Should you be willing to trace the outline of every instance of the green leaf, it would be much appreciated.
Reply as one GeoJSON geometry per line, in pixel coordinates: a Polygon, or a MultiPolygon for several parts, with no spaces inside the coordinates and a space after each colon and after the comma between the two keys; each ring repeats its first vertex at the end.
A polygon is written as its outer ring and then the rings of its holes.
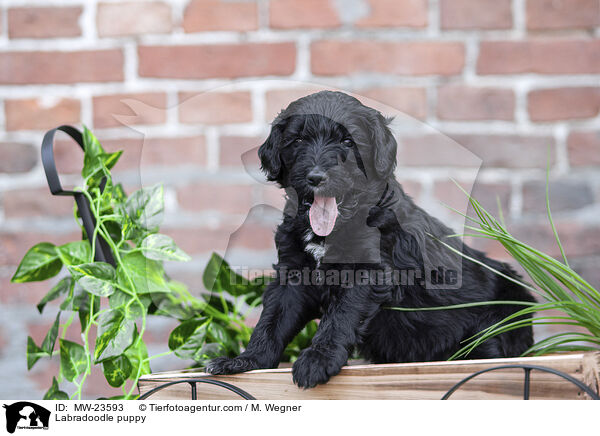
{"type": "Polygon", "coordinates": [[[87,364],[87,358],[85,350],[83,346],[77,343],[63,339],[59,339],[61,369],[62,373],[68,381],[73,381],[86,370],[87,364]]]}
{"type": "Polygon", "coordinates": [[[264,290],[266,277],[260,277],[254,280],[250,280],[238,274],[230,268],[229,264],[221,257],[217,254],[213,253],[207,265],[203,274],[203,284],[208,291],[220,292],[225,291],[234,296],[245,296],[248,301],[261,297],[264,290]]]}
{"type": "MultiPolygon", "coordinates": [[[[81,298],[78,302],[78,313],[80,321],[81,329],[82,334],[86,329],[90,321],[91,317],[92,309],[91,311],[92,294],[85,292],[81,293],[81,298]]],[[[94,295],[93,302],[93,313],[97,313],[100,309],[100,298],[94,295]]]]}
{"type": "Polygon", "coordinates": [[[68,400],[69,398],[68,394],[60,390],[59,389],[58,383],[56,379],[56,377],[53,377],[52,385],[49,389],[45,394],[43,398],[43,400],[68,400]]]}
{"type": "Polygon", "coordinates": [[[89,178],[88,183],[89,186],[98,186],[101,180],[116,163],[123,151],[119,151],[114,153],[106,153],[100,144],[98,140],[88,128],[84,126],[83,136],[84,148],[84,165],[82,171],[83,178],[89,178]]]}
{"type": "Polygon", "coordinates": [[[85,240],[72,242],[63,245],[56,248],[62,260],[65,265],[78,265],[87,263],[91,261],[91,247],[89,241],[85,240]]]}
{"type": "Polygon", "coordinates": [[[104,153],[104,150],[100,144],[98,140],[92,132],[84,124],[83,129],[83,135],[84,151],[86,155],[92,156],[96,156],[99,154],[104,153]]]}
{"type": "Polygon", "coordinates": [[[98,318],[98,329],[94,354],[95,362],[98,363],[115,356],[121,355],[133,342],[135,325],[133,321],[125,319],[123,311],[111,309],[101,314],[98,318]]]}
{"type": "Polygon", "coordinates": [[[164,197],[163,193],[164,189],[162,184],[157,184],[151,187],[145,187],[135,192],[128,198],[125,206],[127,213],[135,223],[143,229],[150,230],[157,229],[162,221],[164,209],[164,197]]]}
{"type": "Polygon", "coordinates": [[[211,322],[205,319],[207,318],[199,318],[183,322],[170,333],[168,344],[170,349],[180,358],[190,358],[194,359],[197,354],[201,349],[204,344],[206,337],[208,324],[211,322]]]}
{"type": "Polygon", "coordinates": [[[115,165],[122,154],[122,151],[118,151],[113,153],[101,153],[95,156],[90,156],[86,154],[84,157],[84,167],[82,172],[82,176],[88,179],[88,186],[93,187],[100,186],[101,180],[109,175],[109,170],[115,165]]]}
{"type": "Polygon", "coordinates": [[[110,264],[102,262],[96,262],[73,266],[68,266],[68,270],[81,286],[86,291],[98,296],[103,297],[110,295],[114,292],[115,269],[110,264]]]}
{"type": "Polygon", "coordinates": [[[71,278],[73,285],[66,299],[60,304],[60,309],[64,311],[66,310],[71,311],[78,311],[81,305],[90,294],[82,288],[80,284],[71,278]]]}
{"type": "Polygon", "coordinates": [[[131,290],[139,294],[150,293],[168,293],[170,290],[164,278],[164,274],[162,265],[156,261],[148,259],[139,252],[132,252],[121,255],[122,265],[118,266],[117,275],[118,283],[122,286],[131,289],[129,278],[133,283],[134,289],[131,290]]]}
{"type": "Polygon", "coordinates": [[[42,357],[47,356],[47,355],[41,348],[37,346],[32,338],[28,335],[27,342],[26,357],[28,370],[30,370],[38,360],[42,357]]]}
{"type": "Polygon", "coordinates": [[[133,320],[142,317],[147,310],[152,301],[152,297],[147,294],[141,294],[137,297],[145,307],[141,307],[134,297],[119,289],[116,290],[109,298],[109,305],[111,309],[119,309],[125,313],[125,318],[133,320]]]}
{"type": "Polygon", "coordinates": [[[121,355],[103,362],[103,371],[106,379],[111,387],[120,387],[125,383],[131,373],[133,367],[132,366],[127,356],[121,355]]]}
{"type": "Polygon", "coordinates": [[[191,260],[190,256],[177,247],[173,239],[168,236],[160,234],[151,234],[143,240],[141,249],[143,253],[147,258],[160,261],[187,261],[191,260]]]}
{"type": "Polygon", "coordinates": [[[58,312],[55,321],[42,342],[41,349],[49,355],[52,355],[54,348],[55,343],[58,336],[58,332],[61,312],[58,312]]]}
{"type": "Polygon", "coordinates": [[[36,245],[29,250],[25,255],[11,280],[14,283],[19,283],[37,281],[42,281],[57,275],[62,267],[62,263],[57,254],[54,245],[48,242],[44,242],[36,245]]]}
{"type": "Polygon", "coordinates": [[[150,362],[144,359],[148,359],[148,354],[147,349],[145,344],[142,340],[136,341],[138,337],[137,328],[134,331],[134,341],[133,345],[126,350],[125,354],[129,359],[132,366],[131,375],[132,379],[136,378],[139,370],[140,375],[151,374],[151,369],[149,363],[150,362]]]}
{"type": "Polygon", "coordinates": [[[65,277],[58,282],[40,301],[37,306],[37,308],[40,314],[42,313],[44,308],[47,303],[56,299],[60,297],[61,295],[69,293],[74,282],[71,277],[65,277]]]}

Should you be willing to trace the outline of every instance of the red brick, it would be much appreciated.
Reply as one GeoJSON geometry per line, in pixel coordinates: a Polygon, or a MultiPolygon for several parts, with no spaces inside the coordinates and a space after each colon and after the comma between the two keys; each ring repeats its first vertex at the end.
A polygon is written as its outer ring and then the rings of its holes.
{"type": "Polygon", "coordinates": [[[27,172],[31,170],[36,166],[38,159],[38,152],[35,147],[29,144],[10,142],[0,142],[0,173],[10,173],[8,174],[27,172]]]}
{"type": "Polygon", "coordinates": [[[593,28],[600,25],[600,2],[597,0],[527,0],[526,6],[527,22],[527,28],[531,30],[561,29],[576,28],[593,28]]]}
{"type": "Polygon", "coordinates": [[[78,20],[82,12],[82,7],[24,7],[22,8],[10,8],[8,11],[8,34],[10,39],[23,38],[45,38],[74,37],[82,35],[78,20]]]}
{"type": "MultiPolygon", "coordinates": [[[[16,283],[11,283],[10,279],[16,270],[16,266],[12,267],[7,275],[0,276],[0,288],[3,292],[0,292],[0,303],[4,305],[13,304],[26,304],[32,306],[37,304],[57,282],[56,278],[46,281],[38,282],[16,283]]],[[[40,341],[35,341],[39,344],[43,341],[43,334],[40,341]]],[[[32,307],[31,310],[37,310],[32,307]]]]}
{"type": "Polygon", "coordinates": [[[190,255],[207,254],[214,252],[224,253],[228,249],[274,250],[274,226],[261,225],[248,222],[240,226],[236,225],[223,225],[215,228],[211,227],[205,228],[192,228],[162,229],[161,232],[172,237],[183,250],[190,255]]]}
{"type": "Polygon", "coordinates": [[[284,190],[273,184],[269,184],[267,185],[263,185],[261,191],[261,203],[274,208],[282,212],[283,212],[286,200],[285,198],[286,194],[284,190]]]}
{"type": "Polygon", "coordinates": [[[554,159],[554,141],[552,137],[541,136],[531,137],[512,135],[455,135],[451,138],[440,134],[434,135],[401,137],[399,142],[401,146],[398,156],[398,165],[404,166],[476,167],[480,164],[485,167],[516,168],[546,168],[547,155],[549,146],[552,153],[552,163],[554,159]]]}
{"type": "Polygon", "coordinates": [[[301,28],[325,28],[338,27],[341,23],[336,10],[333,0],[271,0],[269,6],[269,22],[271,27],[280,29],[301,28]]]}
{"type": "Polygon", "coordinates": [[[181,122],[188,124],[225,124],[247,122],[252,120],[251,96],[249,92],[243,91],[236,92],[221,92],[195,93],[185,92],[179,94],[179,117],[181,122]]]}
{"type": "Polygon", "coordinates": [[[513,41],[483,41],[480,45],[480,52],[477,64],[477,73],[482,74],[507,74],[530,73],[553,74],[573,74],[600,73],[600,57],[598,53],[600,49],[600,40],[583,39],[579,40],[547,40],[513,41]]]}
{"type": "Polygon", "coordinates": [[[101,3],[98,5],[97,20],[98,35],[101,37],[122,36],[137,35],[153,33],[169,33],[172,28],[171,10],[168,4],[161,2],[146,2],[101,3]]]}
{"type": "Polygon", "coordinates": [[[360,73],[382,73],[404,75],[451,75],[460,73],[464,65],[465,55],[463,43],[454,42],[392,42],[386,41],[378,42],[366,40],[346,41],[322,40],[313,43],[311,47],[311,67],[314,74],[327,76],[360,73]]]}
{"type": "Polygon", "coordinates": [[[310,87],[287,89],[280,89],[268,90],[266,93],[266,100],[265,119],[269,121],[273,120],[279,112],[286,108],[292,101],[319,91],[329,89],[325,87],[310,86],[310,87]]]}
{"type": "Polygon", "coordinates": [[[239,167],[243,166],[250,169],[255,169],[260,165],[257,152],[259,146],[264,142],[265,138],[234,136],[222,136],[220,139],[220,153],[219,162],[221,167],[239,167]]]}
{"type": "MultiPolygon", "coordinates": [[[[500,200],[500,205],[503,215],[507,216],[509,212],[511,192],[511,188],[509,184],[497,183],[489,183],[476,181],[473,185],[462,182],[459,183],[463,188],[489,212],[499,218],[498,199],[500,200]]],[[[439,181],[434,183],[434,197],[445,205],[453,208],[462,213],[466,213],[470,216],[476,217],[476,215],[469,202],[468,196],[452,181],[439,181]]]]}
{"type": "Polygon", "coordinates": [[[53,83],[66,84],[81,82],[98,82],[123,81],[123,52],[119,49],[110,49],[108,50],[74,51],[64,52],[55,51],[45,52],[36,51],[22,52],[1,52],[0,73],[0,84],[49,84],[53,83]]]}
{"type": "Polygon", "coordinates": [[[426,90],[422,88],[394,87],[379,87],[375,88],[362,89],[357,91],[356,96],[361,100],[360,96],[366,97],[380,103],[379,105],[363,101],[363,104],[373,107],[385,113],[389,111],[384,106],[388,106],[393,109],[419,119],[425,119],[427,115],[427,99],[426,90]]]}
{"type": "Polygon", "coordinates": [[[51,196],[48,188],[42,188],[40,189],[22,189],[6,191],[2,194],[2,203],[5,217],[9,219],[16,218],[43,217],[65,217],[72,216],[74,202],[72,197],[51,196]]]}
{"type": "Polygon", "coordinates": [[[150,106],[149,110],[135,113],[135,120],[130,124],[138,124],[142,125],[151,124],[160,124],[166,122],[166,108],[167,102],[166,93],[146,93],[124,94],[97,96],[93,98],[93,121],[96,128],[118,127],[123,125],[113,115],[129,115],[133,114],[132,108],[121,101],[129,99],[135,100],[145,105],[150,106]]]}
{"type": "MultiPolygon", "coordinates": [[[[567,257],[571,257],[600,254],[600,227],[595,224],[588,224],[571,221],[562,221],[555,221],[556,228],[567,257]]],[[[550,226],[547,222],[541,222],[537,220],[520,223],[509,227],[509,231],[518,239],[523,241],[531,245],[542,252],[558,258],[560,256],[560,252],[550,226]]]]}
{"type": "Polygon", "coordinates": [[[354,23],[358,27],[423,27],[427,25],[428,19],[428,9],[427,0],[410,0],[406,1],[386,0],[368,0],[370,11],[368,15],[354,23]]]}
{"type": "Polygon", "coordinates": [[[117,165],[116,169],[125,169],[145,167],[166,166],[172,166],[174,167],[192,165],[198,167],[204,167],[206,164],[206,148],[204,136],[197,136],[193,137],[164,137],[156,138],[148,137],[137,139],[130,138],[120,139],[101,139],[102,146],[108,151],[125,150],[117,165]]]}
{"type": "Polygon", "coordinates": [[[403,191],[413,199],[418,202],[420,197],[423,192],[423,188],[420,182],[416,180],[408,179],[404,178],[400,176],[396,178],[401,184],[403,191]]]}
{"type": "Polygon", "coordinates": [[[509,89],[491,88],[478,88],[460,85],[448,85],[438,88],[437,110],[437,114],[439,118],[447,120],[513,120],[514,116],[515,102],[515,97],[513,91],[509,89]]]}
{"type": "Polygon", "coordinates": [[[246,213],[250,210],[252,203],[252,186],[246,185],[225,185],[218,183],[198,183],[178,189],[177,195],[180,206],[186,210],[197,211],[215,210],[224,213],[246,213]]]}
{"type": "Polygon", "coordinates": [[[570,119],[592,118],[599,114],[600,108],[600,88],[592,87],[574,87],[570,88],[544,89],[531,91],[528,95],[528,109],[530,117],[533,121],[550,121],[570,119]]]}
{"type": "Polygon", "coordinates": [[[182,46],[142,46],[138,47],[139,61],[139,76],[146,77],[185,79],[228,78],[274,75],[288,75],[294,72],[295,68],[296,50],[294,43],[282,42],[284,43],[254,43],[182,46]]]}
{"type": "Polygon", "coordinates": [[[596,289],[600,289],[600,268],[598,268],[598,264],[600,264],[600,258],[596,257],[582,257],[584,258],[569,259],[570,266],[596,289]]]}
{"type": "MultiPolygon", "coordinates": [[[[0,231],[0,246],[3,248],[0,251],[0,266],[12,266],[16,267],[29,248],[41,242],[50,242],[56,245],[60,245],[72,241],[81,240],[81,234],[79,230],[75,231],[75,228],[79,229],[73,220],[73,232],[69,233],[58,233],[60,232],[45,233],[32,230],[20,232],[16,232],[0,231]]],[[[49,190],[46,195],[51,196],[49,190]]]]}
{"type": "Polygon", "coordinates": [[[571,166],[600,166],[600,131],[574,131],[569,134],[567,141],[569,162],[571,166]]]}
{"type": "Polygon", "coordinates": [[[246,31],[258,29],[258,14],[256,2],[238,2],[218,0],[192,0],[185,10],[183,21],[183,25],[184,31],[188,33],[192,32],[213,31],[225,30],[246,31]]]}
{"type": "Polygon", "coordinates": [[[80,122],[80,101],[73,99],[65,98],[61,99],[45,101],[42,99],[5,100],[6,125],[6,129],[10,131],[21,130],[43,130],[53,128],[63,124],[75,124],[80,122]]]}
{"type": "MultiPolygon", "coordinates": [[[[591,205],[594,201],[594,194],[589,184],[582,180],[574,180],[564,179],[562,180],[552,180],[549,186],[550,206],[552,212],[570,211],[579,209],[591,205]]],[[[525,182],[523,186],[523,211],[527,213],[546,213],[546,184],[545,180],[525,182]]]]}
{"type": "Polygon", "coordinates": [[[440,6],[441,22],[442,29],[507,29],[512,27],[512,19],[511,0],[441,0],[440,6]]]}
{"type": "MultiPolygon", "coordinates": [[[[600,253],[600,227],[594,224],[587,224],[566,220],[554,220],[562,244],[568,259],[580,256],[596,255],[600,253]]],[[[545,220],[537,218],[533,219],[523,219],[507,223],[507,229],[515,238],[542,252],[558,259],[562,259],[560,251],[549,223],[545,220]]],[[[483,238],[477,238],[477,248],[486,252],[492,257],[510,259],[504,248],[497,241],[483,238]]],[[[513,258],[511,263],[515,263],[513,258]]]]}

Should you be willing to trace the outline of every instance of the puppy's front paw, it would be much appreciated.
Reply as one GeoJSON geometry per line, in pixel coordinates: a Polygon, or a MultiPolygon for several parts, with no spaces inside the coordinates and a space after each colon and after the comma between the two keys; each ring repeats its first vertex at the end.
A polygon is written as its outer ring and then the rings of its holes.
{"type": "Polygon", "coordinates": [[[339,356],[334,352],[326,352],[310,347],[302,352],[294,364],[292,369],[293,381],[301,388],[310,388],[314,387],[318,384],[326,383],[331,377],[339,373],[341,368],[346,361],[346,357],[339,356]]]}
{"type": "Polygon", "coordinates": [[[223,374],[234,374],[260,368],[254,359],[243,356],[238,356],[234,358],[219,357],[212,360],[208,363],[205,369],[206,372],[216,375],[223,374]]]}

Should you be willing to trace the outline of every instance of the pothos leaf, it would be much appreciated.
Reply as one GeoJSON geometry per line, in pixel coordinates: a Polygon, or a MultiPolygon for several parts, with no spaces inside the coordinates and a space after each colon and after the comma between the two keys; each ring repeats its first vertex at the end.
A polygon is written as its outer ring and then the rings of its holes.
{"type": "Polygon", "coordinates": [[[56,248],[62,261],[67,265],[78,265],[87,263],[91,261],[91,247],[89,241],[85,240],[70,242],[56,248]]]}
{"type": "Polygon", "coordinates": [[[68,394],[60,390],[57,382],[56,377],[53,377],[51,386],[45,394],[42,400],[68,400],[69,398],[68,394]]]}
{"type": "Polygon", "coordinates": [[[69,293],[74,283],[72,277],[65,277],[58,282],[40,301],[37,306],[38,312],[42,313],[45,306],[48,302],[56,299],[60,297],[61,295],[69,293]]]}
{"type": "Polygon", "coordinates": [[[181,250],[169,236],[160,234],[151,234],[143,240],[141,249],[143,254],[150,259],[161,261],[187,261],[191,260],[190,256],[181,250]]]}
{"type": "Polygon", "coordinates": [[[118,266],[117,275],[118,283],[122,286],[130,289],[139,294],[152,293],[162,293],[171,292],[164,278],[163,267],[159,262],[145,258],[140,252],[132,252],[121,255],[122,265],[118,266]],[[134,289],[131,289],[131,283],[133,283],[134,289]]]}
{"type": "Polygon", "coordinates": [[[80,321],[81,328],[82,334],[86,329],[90,321],[92,313],[97,313],[100,309],[100,297],[94,296],[84,291],[81,298],[78,302],[78,313],[80,321]]]}
{"type": "Polygon", "coordinates": [[[127,356],[123,355],[103,361],[103,371],[106,379],[111,387],[120,387],[125,383],[131,373],[133,367],[132,366],[127,356]]]}
{"type": "Polygon", "coordinates": [[[49,355],[52,355],[54,348],[55,343],[58,336],[58,333],[60,317],[61,312],[58,312],[55,321],[45,337],[42,343],[41,348],[43,351],[49,355]]]}
{"type": "Polygon", "coordinates": [[[83,289],[95,295],[102,297],[110,295],[114,292],[115,269],[110,264],[102,262],[93,262],[95,263],[90,263],[73,266],[68,266],[69,271],[75,280],[77,280],[83,289]]]}
{"type": "Polygon", "coordinates": [[[128,358],[132,366],[131,374],[132,378],[137,377],[138,371],[140,375],[151,374],[151,369],[148,360],[147,361],[148,355],[147,349],[145,343],[141,340],[137,340],[138,336],[137,329],[136,327],[134,331],[134,336],[133,345],[126,350],[125,354],[128,358]]]}
{"type": "Polygon", "coordinates": [[[178,357],[185,358],[190,358],[194,359],[199,350],[201,349],[205,342],[207,332],[207,328],[210,322],[205,319],[207,318],[199,318],[183,322],[172,331],[169,337],[169,347],[178,357]]]}
{"type": "Polygon", "coordinates": [[[143,229],[150,230],[157,229],[162,221],[164,209],[164,190],[162,184],[157,184],[151,187],[145,187],[133,193],[126,201],[126,209],[127,213],[133,221],[143,229]]]}
{"type": "Polygon", "coordinates": [[[62,263],[55,250],[55,246],[47,242],[43,242],[35,245],[26,253],[13,277],[11,278],[11,282],[15,283],[19,283],[45,280],[54,276],[61,270],[62,263]]]}
{"type": "Polygon", "coordinates": [[[84,372],[87,366],[87,358],[85,350],[83,346],[74,342],[62,339],[59,339],[61,369],[62,373],[68,381],[73,381],[81,374],[84,372]]]}
{"type": "Polygon", "coordinates": [[[26,354],[27,366],[28,370],[30,370],[38,360],[42,357],[47,355],[40,347],[36,345],[32,337],[28,335],[27,342],[26,354]]]}
{"type": "Polygon", "coordinates": [[[96,364],[110,358],[120,355],[133,343],[135,323],[126,319],[123,311],[111,309],[101,314],[98,318],[98,329],[94,355],[96,364]]]}

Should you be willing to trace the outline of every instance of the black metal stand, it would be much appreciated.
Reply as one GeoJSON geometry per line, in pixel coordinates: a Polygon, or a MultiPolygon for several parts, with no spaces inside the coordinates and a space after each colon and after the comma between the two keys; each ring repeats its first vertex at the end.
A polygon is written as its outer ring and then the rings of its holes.
{"type": "MultiPolygon", "coordinates": [[[[42,163],[50,190],[53,195],[66,196],[73,196],[77,205],[78,209],[88,239],[93,245],[93,236],[96,223],[90,208],[89,200],[80,192],[63,190],[60,182],[55,163],[53,145],[54,147],[54,136],[57,131],[62,131],[68,135],[84,150],[83,136],[80,131],[71,126],[64,125],[47,131],[43,139],[41,151],[42,163]]],[[[109,246],[103,238],[96,236],[96,243],[95,260],[108,263],[114,266],[116,265],[109,246]]],[[[103,179],[100,185],[100,189],[103,190],[107,179],[103,179]]]]}
{"type": "Polygon", "coordinates": [[[532,370],[536,370],[549,373],[554,374],[570,382],[586,393],[594,400],[600,400],[600,397],[589,387],[577,379],[563,372],[550,368],[536,365],[518,364],[512,365],[504,365],[490,368],[479,371],[465,378],[453,386],[442,398],[442,400],[446,400],[458,389],[467,382],[481,374],[493,371],[511,368],[520,368],[524,370],[524,389],[523,400],[529,400],[530,390],[530,374],[532,370]]]}
{"type": "Polygon", "coordinates": [[[165,383],[152,389],[139,397],[138,400],[144,400],[158,391],[173,385],[183,383],[189,383],[191,387],[191,400],[197,400],[197,383],[205,383],[221,387],[235,393],[246,400],[255,400],[257,399],[245,391],[231,384],[215,380],[200,378],[195,379],[179,380],[165,383]]]}

